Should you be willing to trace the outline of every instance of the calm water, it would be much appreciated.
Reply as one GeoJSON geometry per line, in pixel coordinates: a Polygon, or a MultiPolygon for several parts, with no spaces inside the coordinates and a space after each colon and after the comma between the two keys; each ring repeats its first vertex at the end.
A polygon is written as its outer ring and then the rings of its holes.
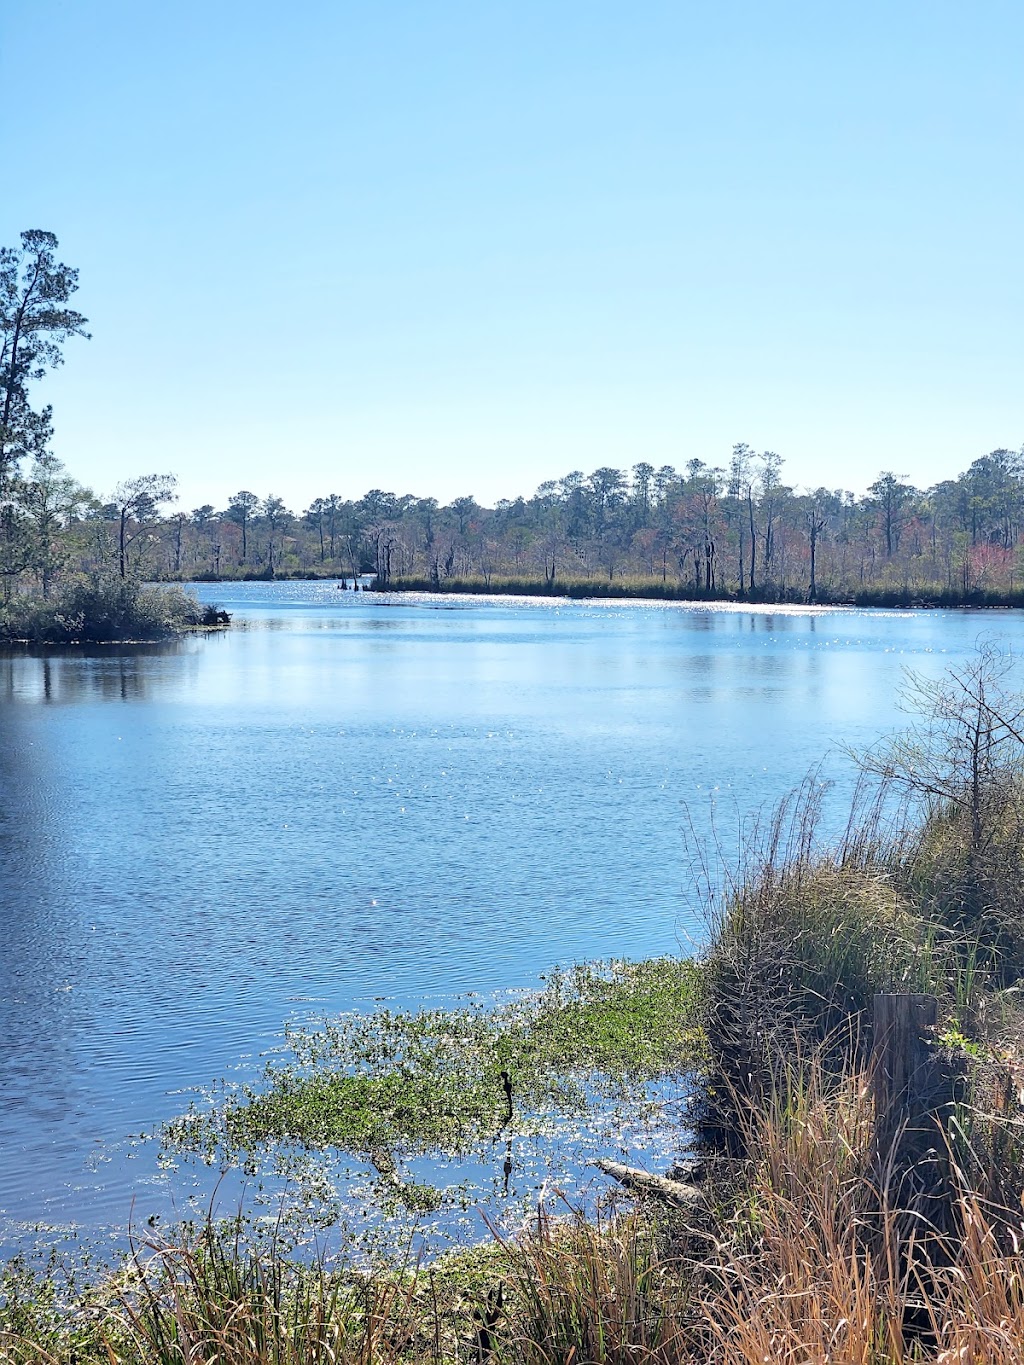
{"type": "MultiPolygon", "coordinates": [[[[151,1151],[124,1141],[183,1108],[181,1090],[250,1067],[295,1015],[531,985],[552,962],[679,951],[702,933],[689,899],[683,823],[707,830],[713,800],[723,829],[783,793],[839,742],[865,743],[899,720],[894,704],[904,664],[932,672],[970,651],[981,632],[1021,640],[1020,614],[714,610],[667,605],[361,596],[316,584],[209,587],[202,592],[237,613],[232,632],[159,648],[0,657],[0,1241],[28,1222],[113,1227],[169,1198],[151,1151]]],[[[835,759],[830,770],[848,787],[847,765],[835,759]]]]}

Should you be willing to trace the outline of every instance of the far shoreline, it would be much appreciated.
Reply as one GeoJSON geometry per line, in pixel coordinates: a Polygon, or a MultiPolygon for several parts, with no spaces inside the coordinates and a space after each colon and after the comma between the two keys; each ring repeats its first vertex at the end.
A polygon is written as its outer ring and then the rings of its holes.
{"type": "Polygon", "coordinates": [[[442,586],[433,586],[419,581],[401,580],[370,591],[385,593],[428,593],[438,595],[519,596],[593,602],[664,602],[706,606],[710,608],[801,608],[805,610],[851,610],[874,609],[923,610],[963,609],[976,610],[1011,610],[1024,608],[1024,594],[957,594],[925,595],[883,592],[866,592],[851,598],[831,599],[823,594],[811,601],[805,594],[725,595],[700,593],[685,589],[652,590],[619,585],[569,584],[546,588],[542,582],[522,586],[486,585],[468,581],[448,581],[442,586]]]}
{"type": "Polygon", "coordinates": [[[436,583],[429,579],[406,577],[379,584],[370,572],[357,575],[319,574],[313,572],[274,575],[225,576],[158,580],[199,586],[298,582],[345,583],[345,590],[380,594],[427,594],[439,596],[528,597],[553,600],[674,602],[715,607],[799,607],[812,610],[861,609],[932,610],[1024,610],[1024,588],[1010,592],[980,589],[965,592],[949,589],[933,591],[909,589],[865,589],[854,594],[834,595],[823,589],[812,598],[806,593],[791,591],[776,593],[710,593],[658,582],[612,583],[591,580],[547,581],[542,579],[452,578],[436,583]],[[358,589],[347,586],[356,578],[358,589]]]}

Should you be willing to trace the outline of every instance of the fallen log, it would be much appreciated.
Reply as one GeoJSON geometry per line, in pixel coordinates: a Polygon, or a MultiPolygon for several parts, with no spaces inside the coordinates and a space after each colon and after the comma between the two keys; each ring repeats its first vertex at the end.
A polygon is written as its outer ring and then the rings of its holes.
{"type": "Polygon", "coordinates": [[[626,1188],[681,1208],[691,1207],[703,1198],[703,1191],[696,1185],[655,1174],[605,1158],[596,1158],[591,1164],[626,1188]]]}

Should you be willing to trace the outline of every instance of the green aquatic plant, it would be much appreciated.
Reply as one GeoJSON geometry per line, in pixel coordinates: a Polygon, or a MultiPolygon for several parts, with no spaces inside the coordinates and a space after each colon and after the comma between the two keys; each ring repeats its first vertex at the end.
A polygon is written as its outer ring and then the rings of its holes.
{"type": "Polygon", "coordinates": [[[414,1156],[462,1157],[491,1151],[498,1139],[541,1131],[553,1116],[582,1116],[594,1102],[621,1099],[642,1082],[688,1073],[703,1051],[697,1017],[700,971],[693,963],[668,958],[639,963],[595,964],[552,973],[544,989],[490,1009],[475,1001],[451,1008],[414,1011],[384,1009],[286,1029],[287,1059],[271,1058],[258,1081],[205,1108],[196,1105],[162,1130],[166,1148],[254,1168],[256,1157],[274,1146],[348,1153],[364,1159],[375,1168],[383,1185],[414,1211],[432,1207],[429,1187],[402,1178],[397,1164],[414,1156]]]}

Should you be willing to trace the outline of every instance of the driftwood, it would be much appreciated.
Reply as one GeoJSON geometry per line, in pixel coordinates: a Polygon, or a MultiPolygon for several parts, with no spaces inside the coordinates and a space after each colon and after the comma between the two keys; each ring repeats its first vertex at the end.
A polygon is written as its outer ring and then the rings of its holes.
{"type": "Polygon", "coordinates": [[[620,1183],[626,1188],[680,1208],[691,1207],[704,1197],[701,1189],[693,1184],[658,1175],[605,1158],[597,1158],[591,1164],[620,1183]]]}

